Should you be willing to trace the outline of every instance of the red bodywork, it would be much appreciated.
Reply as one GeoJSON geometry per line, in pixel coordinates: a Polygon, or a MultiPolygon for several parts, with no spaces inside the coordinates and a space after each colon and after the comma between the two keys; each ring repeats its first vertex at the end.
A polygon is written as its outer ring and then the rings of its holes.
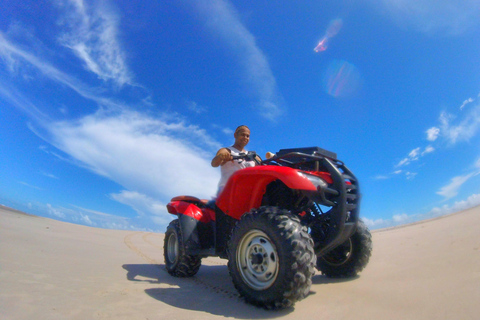
{"type": "MultiPolygon", "coordinates": [[[[261,206],[262,198],[266,191],[267,185],[273,181],[280,180],[291,189],[304,190],[311,190],[315,191],[316,187],[304,176],[298,170],[288,167],[267,165],[247,168],[238,171],[233,174],[228,181],[223,190],[216,200],[216,206],[227,215],[239,220],[244,213],[248,212],[253,208],[257,208],[261,206]]],[[[214,211],[208,208],[201,208],[206,201],[187,196],[174,197],[171,202],[167,205],[168,212],[174,214],[181,213],[202,222],[208,222],[216,220],[214,211]]],[[[328,183],[331,183],[331,178],[328,173],[318,172],[308,172],[318,176],[323,179],[328,183]]]]}
{"type": "Polygon", "coordinates": [[[222,192],[216,200],[217,207],[227,215],[239,220],[243,214],[254,208],[260,207],[263,196],[269,183],[275,180],[280,180],[291,189],[316,190],[316,187],[306,178],[299,174],[298,170],[289,167],[275,166],[258,166],[256,167],[246,168],[236,172],[231,176],[222,192]]]}
{"type": "Polygon", "coordinates": [[[211,221],[215,221],[215,213],[212,209],[208,208],[204,208],[200,209],[200,206],[204,206],[207,200],[201,200],[197,198],[189,196],[179,196],[174,198],[173,198],[169,204],[167,204],[167,211],[172,214],[178,214],[180,213],[186,215],[204,223],[207,223],[211,221]]]}

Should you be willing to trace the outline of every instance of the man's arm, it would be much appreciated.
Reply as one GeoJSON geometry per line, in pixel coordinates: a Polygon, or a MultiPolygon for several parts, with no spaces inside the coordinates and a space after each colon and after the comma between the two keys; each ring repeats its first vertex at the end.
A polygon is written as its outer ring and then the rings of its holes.
{"type": "Polygon", "coordinates": [[[256,166],[261,164],[262,160],[260,157],[261,156],[256,155],[256,157],[255,157],[257,162],[255,164],[256,166]]]}
{"type": "Polygon", "coordinates": [[[232,155],[231,157],[230,151],[226,148],[221,148],[217,153],[215,157],[212,159],[211,163],[212,167],[217,167],[224,164],[229,161],[233,160],[232,155]]]}

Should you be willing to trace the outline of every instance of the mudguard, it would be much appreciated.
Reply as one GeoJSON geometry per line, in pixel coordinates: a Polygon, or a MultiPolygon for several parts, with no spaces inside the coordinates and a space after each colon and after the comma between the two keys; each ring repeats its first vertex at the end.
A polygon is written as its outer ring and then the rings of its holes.
{"type": "Polygon", "coordinates": [[[211,209],[206,207],[204,202],[196,198],[187,196],[174,197],[168,205],[167,203],[167,209],[169,213],[177,215],[179,221],[185,252],[189,255],[198,255],[203,253],[202,251],[203,247],[209,247],[214,243],[212,231],[209,234],[208,230],[212,228],[208,223],[215,220],[215,212],[211,209]]]}
{"type": "Polygon", "coordinates": [[[201,209],[198,205],[182,200],[175,200],[175,198],[167,205],[167,209],[169,213],[177,215],[182,214],[190,217],[198,221],[205,223],[215,220],[215,215],[214,211],[209,208],[205,208],[201,209]]]}
{"type": "Polygon", "coordinates": [[[223,190],[217,199],[216,204],[219,209],[227,215],[235,219],[239,220],[244,213],[250,211],[251,209],[260,207],[263,195],[266,191],[266,188],[269,183],[276,180],[280,180],[288,187],[292,189],[317,191],[315,185],[304,176],[300,175],[297,170],[289,167],[275,166],[267,166],[269,165],[246,168],[238,171],[233,174],[228,181],[223,190]]]}

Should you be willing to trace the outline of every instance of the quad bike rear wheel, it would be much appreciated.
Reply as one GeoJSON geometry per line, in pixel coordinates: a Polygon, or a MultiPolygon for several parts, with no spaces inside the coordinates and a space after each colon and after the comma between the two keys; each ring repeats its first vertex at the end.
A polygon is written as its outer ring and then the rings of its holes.
{"type": "Polygon", "coordinates": [[[360,220],[358,223],[357,229],[353,235],[347,240],[345,242],[323,256],[317,258],[316,268],[325,275],[332,278],[343,278],[356,276],[368,263],[372,249],[372,242],[370,233],[364,222],[360,220]]]}
{"type": "Polygon", "coordinates": [[[168,272],[170,274],[177,277],[192,277],[197,273],[201,265],[201,257],[190,255],[186,255],[181,234],[181,231],[178,218],[177,219],[170,222],[170,223],[165,234],[164,243],[164,255],[165,265],[168,272]]]}
{"type": "Polygon", "coordinates": [[[278,309],[292,306],[295,302],[304,298],[308,295],[311,285],[311,279],[314,273],[315,254],[313,248],[313,242],[306,228],[302,226],[299,219],[287,210],[282,210],[276,207],[260,207],[244,215],[234,228],[228,246],[228,268],[234,284],[240,295],[244,297],[247,302],[270,309],[278,309]]]}

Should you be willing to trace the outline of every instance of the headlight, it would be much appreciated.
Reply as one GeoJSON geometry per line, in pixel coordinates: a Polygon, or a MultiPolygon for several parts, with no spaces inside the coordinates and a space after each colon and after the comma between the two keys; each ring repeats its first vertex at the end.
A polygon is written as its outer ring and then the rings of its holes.
{"type": "Polygon", "coordinates": [[[301,172],[297,172],[299,175],[305,178],[307,178],[318,190],[319,188],[323,189],[327,188],[327,184],[325,181],[318,177],[317,176],[301,172]]]}

